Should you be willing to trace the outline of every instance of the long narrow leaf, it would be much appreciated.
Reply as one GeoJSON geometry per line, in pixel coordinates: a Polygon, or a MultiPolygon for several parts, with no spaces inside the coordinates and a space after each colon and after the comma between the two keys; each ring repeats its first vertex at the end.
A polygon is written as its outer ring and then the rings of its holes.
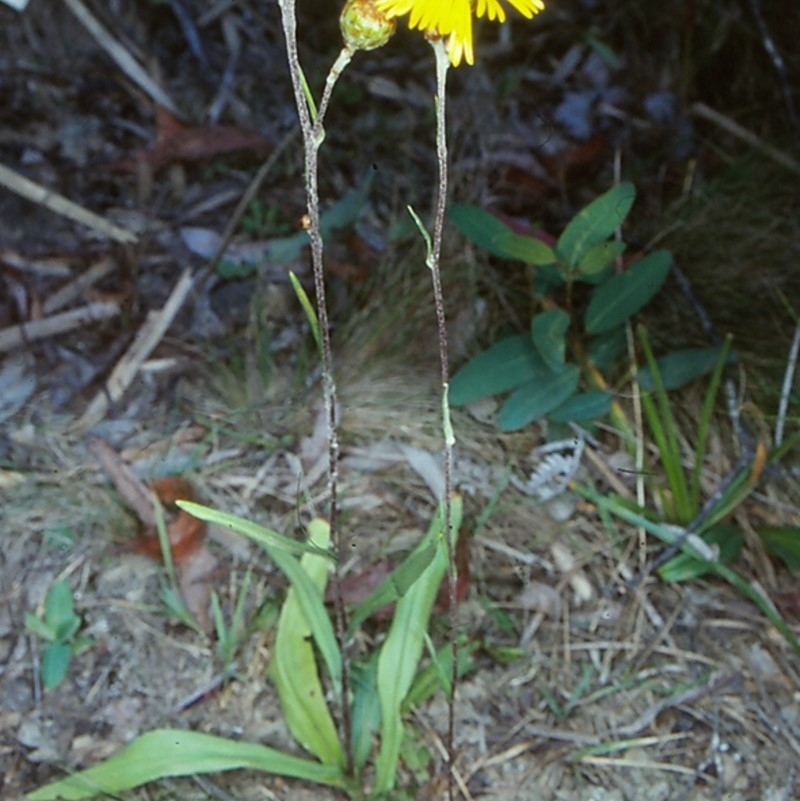
{"type": "MultiPolygon", "coordinates": [[[[447,567],[447,547],[444,537],[444,511],[441,505],[420,547],[424,548],[431,539],[436,542],[436,556],[397,605],[390,629],[379,656],[377,684],[381,707],[381,744],[376,764],[375,789],[377,793],[388,792],[394,784],[402,737],[402,723],[401,708],[416,673],[433,604],[447,567]]],[[[448,535],[454,540],[461,522],[463,506],[460,496],[453,496],[451,506],[451,530],[448,535]]]]}
{"type": "Polygon", "coordinates": [[[245,519],[192,502],[179,499],[175,504],[198,519],[218,524],[244,535],[266,548],[274,548],[298,555],[305,553],[320,555],[332,560],[334,556],[327,547],[322,547],[314,541],[300,542],[284,536],[272,530],[245,519]]]}
{"type": "MultiPolygon", "coordinates": [[[[298,590],[299,583],[288,591],[279,619],[270,673],[278,692],[283,712],[288,728],[301,745],[325,764],[341,766],[345,763],[344,755],[319,676],[314,650],[311,640],[313,635],[311,627],[304,613],[300,598],[304,590],[298,590]]],[[[300,563],[320,598],[326,583],[330,566],[326,558],[315,554],[305,554],[300,563]]],[[[324,521],[316,520],[311,523],[309,534],[317,543],[327,546],[330,534],[328,525],[324,521]]]]}
{"type": "MultiPolygon", "coordinates": [[[[690,536],[683,544],[681,550],[693,558],[707,564],[709,570],[727,581],[753,602],[783,636],[796,653],[800,654],[800,642],[771,603],[753,586],[732,569],[716,560],[707,558],[700,547],[702,540],[695,536],[690,536]]],[[[642,526],[647,531],[668,544],[673,544],[684,531],[679,527],[652,521],[639,512],[628,508],[616,498],[604,496],[590,487],[575,485],[574,490],[603,509],[633,525],[642,526]]]]}
{"type": "Polygon", "coordinates": [[[232,740],[208,734],[181,730],[160,729],[144,734],[100,764],[61,780],[52,782],[26,795],[29,801],[76,801],[101,795],[117,793],[163,778],[213,773],[236,769],[251,769],[343,788],[347,782],[339,766],[321,764],[293,756],[259,744],[232,740]]]}
{"type": "Polygon", "coordinates": [[[692,508],[699,509],[701,494],[701,481],[706,450],[709,434],[711,418],[714,410],[715,401],[729,353],[732,340],[730,333],[724,341],[719,353],[705,396],[697,431],[697,442],[695,450],[695,460],[690,481],[690,503],[692,508]]]}
{"type": "MultiPolygon", "coordinates": [[[[658,409],[657,416],[652,411],[647,412],[649,421],[661,429],[660,438],[659,455],[667,474],[676,516],[675,522],[686,525],[699,510],[691,507],[688,480],[683,468],[681,448],[677,433],[677,425],[671,410],[666,390],[645,330],[642,326],[638,326],[638,333],[653,380],[655,388],[655,398],[658,409]]],[[[645,405],[643,397],[643,410],[645,405]]]]}
{"type": "MultiPolygon", "coordinates": [[[[331,621],[323,603],[323,594],[299,561],[291,555],[277,549],[266,548],[268,554],[287,578],[294,593],[293,597],[298,604],[328,671],[334,689],[338,690],[341,686],[342,660],[331,621]]],[[[311,527],[319,523],[324,521],[314,520],[311,527]]]]}
{"type": "Polygon", "coordinates": [[[401,599],[433,560],[436,554],[436,543],[431,539],[423,549],[416,549],[371,592],[368,597],[357,606],[351,616],[348,629],[347,638],[349,640],[363,621],[380,608],[401,599]]]}

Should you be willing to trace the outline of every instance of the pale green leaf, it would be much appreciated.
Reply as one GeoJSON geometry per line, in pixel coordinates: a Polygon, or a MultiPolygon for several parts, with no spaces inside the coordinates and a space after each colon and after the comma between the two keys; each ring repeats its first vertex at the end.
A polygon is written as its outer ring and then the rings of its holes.
{"type": "MultiPolygon", "coordinates": [[[[427,534],[418,547],[422,551],[432,539],[436,544],[437,551],[433,560],[397,604],[393,619],[379,656],[377,684],[381,707],[381,743],[376,765],[375,789],[378,793],[390,791],[394,784],[402,737],[401,707],[414,678],[422,651],[431,611],[440,585],[447,569],[447,547],[444,537],[444,510],[441,504],[427,534]]],[[[454,541],[461,523],[463,506],[460,496],[453,495],[451,502],[451,536],[454,541]]]]}
{"type": "Polygon", "coordinates": [[[272,530],[245,519],[192,502],[184,500],[177,500],[176,505],[198,519],[217,524],[241,534],[267,548],[275,548],[295,554],[310,553],[324,556],[331,560],[335,557],[328,548],[321,547],[312,540],[308,542],[301,542],[284,536],[272,530]]]}
{"type": "Polygon", "coordinates": [[[162,778],[205,774],[237,769],[251,769],[337,787],[345,787],[346,781],[339,766],[325,765],[293,756],[259,744],[232,740],[208,734],[181,730],[158,729],[144,734],[100,764],[44,786],[26,794],[28,801],[73,801],[122,792],[162,778]]]}
{"type": "MultiPolygon", "coordinates": [[[[325,692],[318,673],[314,649],[311,641],[313,633],[302,607],[297,587],[292,586],[288,592],[280,614],[270,670],[270,674],[276,686],[287,725],[292,734],[301,745],[326,765],[344,765],[344,755],[335,725],[325,698],[325,692]]],[[[327,581],[330,565],[326,557],[314,554],[304,554],[300,563],[320,597],[327,581]]],[[[309,538],[326,548],[329,541],[329,528],[324,521],[314,520],[309,528],[309,538]]]]}
{"type": "Polygon", "coordinates": [[[549,369],[554,372],[558,372],[564,367],[566,347],[566,336],[570,323],[570,316],[565,311],[556,308],[542,312],[534,316],[532,320],[532,340],[539,354],[549,369]]]}

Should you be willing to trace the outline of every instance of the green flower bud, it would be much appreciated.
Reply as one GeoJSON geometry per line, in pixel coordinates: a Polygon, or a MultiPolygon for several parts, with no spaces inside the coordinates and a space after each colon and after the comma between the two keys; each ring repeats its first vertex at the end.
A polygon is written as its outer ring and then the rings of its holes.
{"type": "Polygon", "coordinates": [[[351,51],[376,49],[386,44],[396,30],[396,22],[394,18],[389,18],[376,8],[375,0],[347,0],[340,17],[340,26],[345,45],[351,51]]]}

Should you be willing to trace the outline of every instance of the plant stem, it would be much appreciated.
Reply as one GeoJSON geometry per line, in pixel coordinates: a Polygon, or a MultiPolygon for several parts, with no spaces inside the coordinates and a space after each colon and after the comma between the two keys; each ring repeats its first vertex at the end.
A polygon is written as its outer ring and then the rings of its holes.
{"type": "Polygon", "coordinates": [[[451,506],[452,472],[454,437],[450,420],[448,399],[449,381],[449,362],[447,328],[440,268],[440,261],[448,188],[448,163],[446,125],[446,78],[450,63],[442,38],[431,41],[436,60],[437,89],[436,102],[436,149],[439,175],[434,223],[433,244],[428,260],[431,273],[437,322],[441,377],[444,444],[444,536],[447,544],[448,560],[448,587],[452,667],[448,705],[448,728],[446,740],[448,766],[448,799],[455,799],[454,778],[455,770],[454,728],[455,712],[455,694],[458,676],[457,641],[457,570],[454,538],[459,537],[456,531],[451,537],[451,506]]]}
{"type": "MultiPolygon", "coordinates": [[[[333,360],[324,276],[323,243],[320,226],[318,178],[318,152],[324,138],[323,119],[325,108],[313,119],[303,90],[303,75],[297,48],[295,0],[279,0],[287,52],[287,59],[303,138],[305,165],[305,190],[308,209],[308,231],[310,240],[317,313],[321,337],[321,349],[323,396],[328,436],[328,488],[330,500],[329,519],[331,542],[335,557],[331,579],[333,588],[337,642],[343,654],[346,623],[344,604],[340,590],[340,541],[338,527],[338,453],[336,386],[333,373],[333,360]]],[[[341,685],[341,733],[347,760],[347,772],[353,774],[352,733],[349,701],[349,671],[344,658],[341,685]]],[[[336,78],[347,63],[340,64],[341,58],[334,67],[338,71],[333,79],[329,78],[328,100],[336,78]]]]}

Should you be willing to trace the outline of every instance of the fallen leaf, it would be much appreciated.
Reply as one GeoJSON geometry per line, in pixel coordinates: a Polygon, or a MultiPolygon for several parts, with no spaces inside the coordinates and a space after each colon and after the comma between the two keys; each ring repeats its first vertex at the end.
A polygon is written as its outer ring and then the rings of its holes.
{"type": "MultiPolygon", "coordinates": [[[[173,476],[154,480],[150,487],[172,519],[168,522],[167,533],[173,562],[178,566],[203,546],[206,530],[205,523],[174,506],[177,500],[186,500],[193,501],[195,497],[191,484],[183,478],[173,476]]],[[[161,560],[162,554],[160,540],[154,527],[149,527],[133,540],[131,547],[135,552],[161,560]]]]}
{"type": "Polygon", "coordinates": [[[213,623],[209,612],[211,588],[211,579],[217,566],[217,560],[202,542],[199,547],[188,553],[182,560],[177,569],[177,576],[180,592],[186,607],[194,619],[206,633],[211,633],[213,629],[213,623]]]}
{"type": "Polygon", "coordinates": [[[156,111],[157,138],[154,145],[131,156],[114,162],[107,167],[120,171],[137,173],[143,164],[154,172],[173,163],[200,162],[237,153],[250,153],[258,158],[264,158],[271,152],[273,145],[266,137],[256,131],[229,125],[205,125],[195,126],[186,124],[167,110],[159,107],[156,111]]]}

